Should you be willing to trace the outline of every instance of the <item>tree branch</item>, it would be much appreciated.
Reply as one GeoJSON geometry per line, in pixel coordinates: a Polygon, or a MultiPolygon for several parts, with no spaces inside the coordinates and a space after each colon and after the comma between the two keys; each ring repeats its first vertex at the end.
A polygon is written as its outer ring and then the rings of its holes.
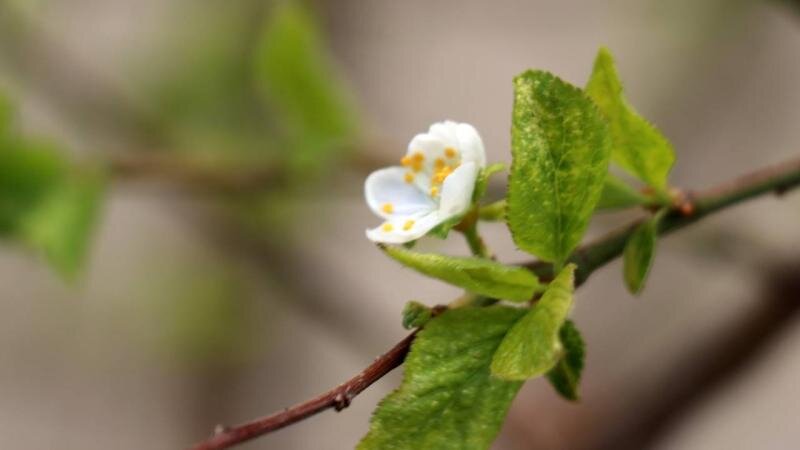
{"type": "MultiPolygon", "coordinates": [[[[330,408],[334,408],[338,411],[346,407],[355,396],[403,362],[415,337],[416,331],[405,338],[363,371],[347,382],[313,399],[269,416],[230,428],[222,428],[211,438],[194,446],[191,450],[217,450],[224,449],[289,425],[330,408]]],[[[780,195],[800,185],[800,158],[761,169],[708,189],[687,194],[685,203],[674,208],[660,223],[659,234],[666,234],[691,224],[708,215],[755,197],[771,192],[780,195]]],[[[579,265],[576,275],[576,287],[584,283],[594,271],[621,255],[628,238],[642,220],[638,220],[578,249],[569,260],[579,265]]],[[[553,265],[540,261],[523,264],[544,279],[552,278],[553,265]]]]}

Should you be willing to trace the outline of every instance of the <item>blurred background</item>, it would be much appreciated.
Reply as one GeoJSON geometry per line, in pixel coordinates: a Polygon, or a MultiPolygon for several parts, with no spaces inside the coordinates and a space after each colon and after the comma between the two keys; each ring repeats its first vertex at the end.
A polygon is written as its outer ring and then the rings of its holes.
{"type": "MultiPolygon", "coordinates": [[[[7,197],[23,191],[7,165],[0,195],[0,287],[0,447],[18,449],[179,449],[209,435],[217,423],[234,424],[310,398],[355,374],[407,333],[400,325],[400,308],[411,298],[432,305],[457,297],[458,290],[411,273],[382,255],[364,236],[364,229],[378,224],[362,200],[362,182],[370,170],[395,162],[413,135],[442,118],[470,122],[482,133],[490,161],[510,161],[511,77],[528,68],[545,68],[580,86],[586,82],[597,47],[607,45],[614,53],[631,102],[673,141],[679,157],[671,181],[684,188],[703,188],[753,168],[797,155],[800,143],[800,9],[794,2],[757,0],[475,1],[361,1],[311,2],[147,0],[0,0],[0,117],[14,115],[12,134],[48,143],[41,160],[22,164],[37,173],[70,166],[56,197],[78,198],[67,207],[53,207],[6,225],[4,214],[21,213],[7,197]],[[63,219],[74,232],[65,237],[51,229],[63,219]]],[[[800,446],[800,353],[794,350],[800,343],[800,195],[763,198],[715,216],[662,241],[646,291],[635,299],[623,287],[619,261],[597,272],[579,292],[574,317],[589,345],[580,404],[565,403],[542,379],[528,383],[514,403],[495,449],[788,449],[800,446]]],[[[401,381],[399,369],[363,393],[342,413],[327,412],[248,444],[243,449],[348,449],[366,432],[371,409],[401,381]]],[[[483,235],[504,262],[524,261],[500,224],[482,226],[483,235]]],[[[594,237],[639,214],[630,212],[599,216],[589,232],[594,237]]],[[[421,248],[466,255],[466,245],[455,237],[445,242],[427,239],[421,248]]],[[[53,189],[37,185],[25,191],[35,198],[53,189]]]]}

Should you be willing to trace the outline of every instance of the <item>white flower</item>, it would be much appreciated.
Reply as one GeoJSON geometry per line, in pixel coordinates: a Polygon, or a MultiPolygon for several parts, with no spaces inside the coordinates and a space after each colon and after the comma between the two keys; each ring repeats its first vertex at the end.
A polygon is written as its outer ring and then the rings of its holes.
{"type": "Polygon", "coordinates": [[[416,240],[441,223],[466,212],[469,208],[477,176],[486,163],[483,143],[476,129],[469,124],[446,121],[433,124],[427,133],[418,134],[411,140],[406,154],[401,160],[401,166],[394,166],[378,170],[369,175],[365,183],[365,195],[367,203],[374,213],[385,220],[380,226],[366,231],[367,238],[375,242],[398,244],[416,240]]]}

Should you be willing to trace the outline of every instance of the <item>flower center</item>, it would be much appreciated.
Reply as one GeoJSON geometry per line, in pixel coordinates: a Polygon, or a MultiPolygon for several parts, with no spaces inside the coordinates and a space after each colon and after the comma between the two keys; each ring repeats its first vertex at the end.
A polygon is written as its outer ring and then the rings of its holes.
{"type": "Polygon", "coordinates": [[[416,150],[400,159],[401,165],[409,169],[404,175],[404,181],[409,184],[414,183],[417,178],[417,174],[421,173],[427,176],[420,181],[423,181],[422,189],[426,189],[431,197],[437,197],[441,191],[441,186],[449,175],[450,175],[460,166],[460,156],[458,150],[452,147],[447,147],[442,150],[441,156],[426,162],[426,155],[420,150],[416,150]]]}

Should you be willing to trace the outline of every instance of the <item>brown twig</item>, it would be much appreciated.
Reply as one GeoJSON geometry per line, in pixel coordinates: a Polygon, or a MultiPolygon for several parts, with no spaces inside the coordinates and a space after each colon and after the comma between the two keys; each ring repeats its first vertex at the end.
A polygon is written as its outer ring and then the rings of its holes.
{"type": "MultiPolygon", "coordinates": [[[[217,450],[224,449],[289,425],[327,409],[334,408],[338,411],[347,406],[356,395],[402,363],[409,350],[416,333],[412,333],[351,380],[318,397],[269,416],[230,428],[222,428],[211,438],[196,445],[192,450],[217,450]]],[[[692,200],[692,215],[686,215],[676,209],[661,222],[658,234],[665,234],[693,223],[705,216],[754,197],[771,192],[783,194],[800,184],[800,158],[760,169],[723,184],[689,195],[692,200]]],[[[573,255],[571,259],[579,264],[579,271],[576,278],[576,285],[583,284],[590,274],[621,254],[628,237],[641,221],[636,221],[594,242],[581,247],[573,255]]],[[[524,265],[544,279],[552,276],[552,266],[548,263],[536,261],[524,265]]]]}
{"type": "Polygon", "coordinates": [[[186,156],[169,152],[138,152],[116,156],[107,163],[110,171],[117,180],[156,179],[178,184],[193,190],[236,194],[263,191],[286,183],[286,171],[280,170],[279,163],[271,164],[260,163],[246,165],[240,162],[230,162],[186,156]]]}
{"type": "Polygon", "coordinates": [[[402,364],[416,334],[416,331],[409,335],[384,354],[379,357],[369,366],[354,377],[337,387],[315,398],[266,417],[261,418],[233,427],[219,427],[211,438],[194,446],[191,450],[211,450],[224,449],[253,438],[290,425],[325,410],[332,408],[338,411],[348,407],[354,397],[395,368],[402,364]]]}

